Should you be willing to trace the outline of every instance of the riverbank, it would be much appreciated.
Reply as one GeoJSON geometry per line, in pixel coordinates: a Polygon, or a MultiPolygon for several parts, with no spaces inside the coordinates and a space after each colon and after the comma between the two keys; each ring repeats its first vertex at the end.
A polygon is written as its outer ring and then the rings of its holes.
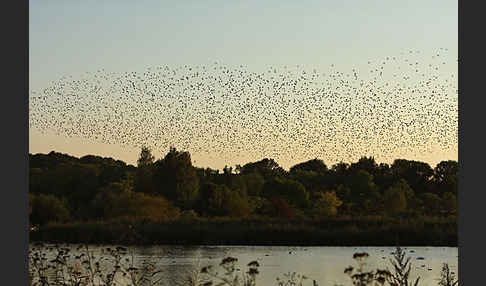
{"type": "Polygon", "coordinates": [[[166,221],[167,222],[131,221],[82,222],[59,224],[48,224],[30,232],[30,242],[50,242],[137,245],[166,244],[191,245],[280,245],[303,246],[387,246],[399,244],[403,246],[411,245],[418,246],[457,246],[457,220],[453,218],[411,218],[407,219],[375,218],[366,217],[358,219],[354,218],[338,218],[319,220],[281,220],[259,219],[201,219],[166,221]]]}

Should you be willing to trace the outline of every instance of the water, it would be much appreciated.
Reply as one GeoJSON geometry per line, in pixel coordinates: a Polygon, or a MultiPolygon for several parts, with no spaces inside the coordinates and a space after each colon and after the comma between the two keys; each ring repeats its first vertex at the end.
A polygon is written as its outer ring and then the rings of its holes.
{"type": "MultiPolygon", "coordinates": [[[[187,276],[189,270],[209,265],[218,266],[223,258],[230,256],[238,258],[237,267],[241,269],[239,273],[247,270],[246,264],[256,259],[260,264],[257,285],[277,285],[276,278],[288,272],[295,272],[306,275],[311,279],[305,285],[312,285],[312,279],[316,280],[319,285],[351,285],[350,280],[344,273],[344,269],[349,266],[357,267],[357,263],[352,257],[355,252],[365,252],[369,254],[366,267],[372,269],[379,268],[393,270],[389,261],[395,248],[391,247],[306,247],[266,246],[177,246],[158,245],[154,246],[134,247],[129,248],[133,253],[136,262],[150,257],[156,261],[158,267],[162,272],[164,285],[175,285],[174,281],[180,281],[181,277],[187,276]]],[[[428,286],[437,285],[440,274],[442,263],[448,263],[450,268],[457,276],[458,258],[458,247],[403,247],[412,263],[411,278],[415,279],[419,275],[422,286],[428,286]]],[[[92,245],[89,249],[99,254],[102,248],[115,247],[110,245],[96,246],[92,245]]],[[[68,245],[73,249],[73,254],[78,245],[68,245]]]]}

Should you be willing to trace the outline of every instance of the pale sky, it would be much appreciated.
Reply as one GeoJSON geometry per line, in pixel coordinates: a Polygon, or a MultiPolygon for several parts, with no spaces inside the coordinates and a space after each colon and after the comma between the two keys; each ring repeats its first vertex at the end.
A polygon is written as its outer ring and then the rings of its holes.
{"type": "MultiPolygon", "coordinates": [[[[46,88],[64,76],[77,76],[102,69],[109,72],[119,73],[144,70],[153,66],[209,65],[215,62],[236,66],[242,64],[253,71],[261,71],[275,65],[300,65],[311,68],[326,69],[333,64],[340,70],[349,72],[353,68],[364,68],[369,60],[379,60],[389,56],[397,56],[410,50],[421,51],[424,57],[442,48],[448,48],[447,58],[441,72],[457,75],[458,15],[457,1],[439,0],[431,1],[197,1],[30,1],[29,29],[29,91],[46,88]]],[[[103,144],[98,141],[51,134],[43,134],[31,128],[29,132],[29,153],[46,153],[53,150],[77,156],[91,154],[112,157],[134,165],[141,149],[112,144],[103,144]]],[[[426,161],[434,167],[440,160],[457,159],[457,146],[431,154],[413,155],[405,153],[401,157],[426,161]]],[[[250,160],[255,161],[263,158],[235,158],[227,162],[197,154],[192,154],[195,166],[222,168],[225,164],[246,163],[250,160]]],[[[156,157],[164,156],[165,151],[153,150],[156,157]]],[[[286,168],[294,162],[282,160],[286,168]]]]}

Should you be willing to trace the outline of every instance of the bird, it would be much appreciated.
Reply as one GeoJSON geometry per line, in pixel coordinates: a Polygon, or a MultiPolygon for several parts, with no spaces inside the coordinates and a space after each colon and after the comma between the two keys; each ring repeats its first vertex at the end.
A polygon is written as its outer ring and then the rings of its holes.
{"type": "Polygon", "coordinates": [[[29,127],[43,133],[54,133],[67,138],[78,138],[131,148],[147,145],[164,151],[174,144],[190,152],[196,162],[204,162],[216,157],[227,164],[241,164],[240,159],[255,160],[272,157],[286,166],[317,156],[335,164],[344,158],[350,161],[366,154],[389,161],[404,154],[417,157],[458,148],[458,99],[457,76],[441,71],[449,64],[446,50],[432,51],[433,60],[411,53],[379,59],[369,59],[363,72],[356,67],[348,72],[340,71],[333,62],[328,69],[315,68],[307,69],[300,65],[269,66],[265,72],[250,69],[242,64],[230,66],[219,61],[206,65],[171,66],[161,63],[141,71],[108,72],[102,69],[79,76],[65,75],[43,88],[31,91],[29,95],[29,127]]]}

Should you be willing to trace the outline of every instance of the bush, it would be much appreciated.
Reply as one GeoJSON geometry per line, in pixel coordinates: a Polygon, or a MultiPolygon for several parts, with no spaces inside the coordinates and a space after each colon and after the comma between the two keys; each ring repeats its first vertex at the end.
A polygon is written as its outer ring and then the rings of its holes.
{"type": "Polygon", "coordinates": [[[111,183],[98,194],[93,201],[92,205],[98,217],[102,217],[106,219],[110,219],[122,217],[141,219],[141,218],[156,221],[171,219],[179,216],[179,210],[170,204],[171,203],[161,196],[150,195],[142,193],[133,192],[129,187],[121,183],[111,183]]]}

